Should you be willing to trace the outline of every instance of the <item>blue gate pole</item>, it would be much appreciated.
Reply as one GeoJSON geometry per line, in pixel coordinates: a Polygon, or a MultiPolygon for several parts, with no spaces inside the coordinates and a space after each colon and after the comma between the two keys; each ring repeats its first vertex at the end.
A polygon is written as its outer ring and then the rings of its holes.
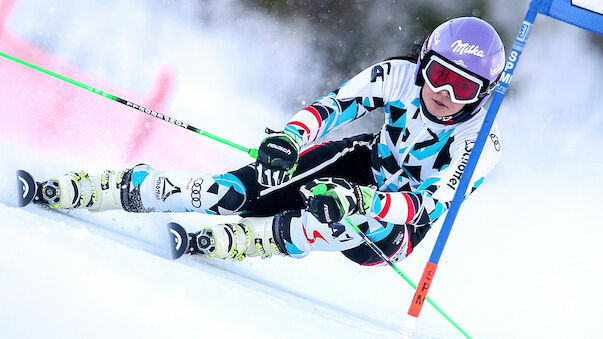
{"type": "Polygon", "coordinates": [[[411,303],[408,313],[400,333],[400,338],[410,338],[415,324],[432,282],[442,253],[463,200],[478,161],[491,128],[508,87],[520,55],[526,43],[529,33],[537,14],[536,10],[530,2],[530,6],[517,36],[498,85],[493,96],[492,102],[488,110],[462,176],[435,244],[411,303]]]}

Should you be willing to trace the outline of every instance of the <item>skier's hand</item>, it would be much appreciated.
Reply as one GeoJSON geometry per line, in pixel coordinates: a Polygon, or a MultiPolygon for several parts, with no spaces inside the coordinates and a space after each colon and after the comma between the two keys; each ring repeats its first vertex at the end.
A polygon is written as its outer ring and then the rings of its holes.
{"type": "Polygon", "coordinates": [[[258,149],[258,154],[256,163],[257,179],[261,185],[270,187],[278,185],[289,180],[297,165],[300,147],[294,136],[286,132],[276,132],[266,128],[266,131],[269,135],[262,142],[258,149]]]}
{"type": "Polygon", "coordinates": [[[360,186],[340,178],[319,178],[311,181],[300,189],[307,210],[322,223],[336,223],[349,216],[356,213],[365,214],[369,211],[374,192],[369,188],[360,186]]]}

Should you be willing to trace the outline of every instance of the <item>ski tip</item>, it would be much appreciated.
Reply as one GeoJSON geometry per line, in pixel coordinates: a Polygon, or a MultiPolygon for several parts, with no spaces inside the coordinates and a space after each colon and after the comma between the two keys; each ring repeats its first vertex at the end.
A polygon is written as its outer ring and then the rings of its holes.
{"type": "Polygon", "coordinates": [[[188,248],[188,235],[185,229],[180,225],[171,221],[167,226],[169,234],[170,244],[170,249],[171,259],[175,260],[179,258],[187,252],[188,248]]]}
{"type": "Polygon", "coordinates": [[[19,207],[23,207],[27,205],[34,199],[36,192],[36,183],[32,176],[26,171],[22,170],[18,170],[16,173],[18,191],[17,194],[17,204],[19,207]]]}

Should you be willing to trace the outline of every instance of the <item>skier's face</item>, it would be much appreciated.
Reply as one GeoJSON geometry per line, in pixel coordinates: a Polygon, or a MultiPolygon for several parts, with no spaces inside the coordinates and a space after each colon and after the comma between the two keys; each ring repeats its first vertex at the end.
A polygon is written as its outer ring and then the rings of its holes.
{"type": "Polygon", "coordinates": [[[452,115],[460,111],[464,106],[464,104],[453,103],[450,98],[450,93],[445,89],[438,92],[432,91],[426,84],[422,88],[422,97],[428,111],[433,115],[439,117],[444,117],[452,115]]]}

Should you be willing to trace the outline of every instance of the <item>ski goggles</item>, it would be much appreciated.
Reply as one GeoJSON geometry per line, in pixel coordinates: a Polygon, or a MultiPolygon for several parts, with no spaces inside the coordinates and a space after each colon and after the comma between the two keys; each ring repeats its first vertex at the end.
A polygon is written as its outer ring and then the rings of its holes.
{"type": "Polygon", "coordinates": [[[434,92],[438,92],[447,89],[451,96],[451,101],[458,104],[468,104],[476,102],[479,98],[485,83],[483,80],[463,70],[442,58],[437,55],[431,55],[427,64],[422,70],[422,74],[425,81],[434,92]]]}

